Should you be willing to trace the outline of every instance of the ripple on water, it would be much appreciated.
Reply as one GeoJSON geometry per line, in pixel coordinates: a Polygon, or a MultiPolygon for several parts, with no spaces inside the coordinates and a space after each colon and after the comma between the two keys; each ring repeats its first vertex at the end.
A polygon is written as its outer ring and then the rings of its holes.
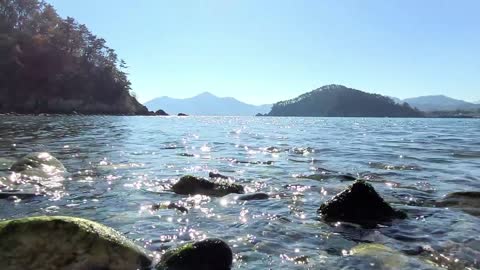
{"type": "Polygon", "coordinates": [[[212,237],[224,238],[234,249],[235,269],[432,269],[438,266],[451,269],[478,269],[480,224],[479,218],[454,207],[435,207],[435,203],[452,191],[479,190],[480,161],[477,149],[480,130],[477,120],[423,119],[293,118],[216,117],[160,118],[110,117],[32,117],[0,116],[0,190],[32,187],[36,184],[11,181],[9,167],[19,157],[34,151],[47,151],[54,154],[70,172],[60,186],[41,196],[19,201],[0,199],[0,219],[46,214],[79,216],[92,219],[113,227],[160,255],[167,249],[182,242],[212,237]],[[327,200],[350,184],[343,176],[367,179],[391,203],[408,214],[408,219],[368,229],[345,223],[328,224],[317,218],[316,211],[321,203],[327,200]],[[178,195],[170,192],[171,185],[183,175],[190,174],[206,177],[212,171],[227,175],[237,183],[244,185],[247,192],[261,192],[270,194],[269,199],[253,201],[237,201],[235,195],[218,198],[178,195]]]}

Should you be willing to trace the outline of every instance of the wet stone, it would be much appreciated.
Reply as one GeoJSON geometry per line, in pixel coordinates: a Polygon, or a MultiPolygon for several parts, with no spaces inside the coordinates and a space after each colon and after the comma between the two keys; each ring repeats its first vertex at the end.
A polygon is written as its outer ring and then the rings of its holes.
{"type": "Polygon", "coordinates": [[[362,180],[357,180],[345,190],[338,194],[328,201],[322,204],[318,210],[318,212],[326,221],[345,221],[359,224],[372,225],[378,223],[390,221],[397,218],[407,218],[405,213],[394,209],[386,202],[380,196],[371,185],[362,180]]]}
{"type": "Polygon", "coordinates": [[[480,216],[480,192],[476,191],[464,191],[462,192],[454,192],[447,195],[443,199],[436,202],[435,205],[438,207],[445,207],[456,208],[474,216],[480,216]]]}
{"type": "Polygon", "coordinates": [[[212,178],[218,178],[225,179],[229,179],[229,177],[221,174],[219,173],[209,172],[209,177],[212,178]]]}
{"type": "Polygon", "coordinates": [[[223,183],[211,182],[205,179],[188,175],[182,177],[179,181],[172,186],[172,189],[175,193],[183,195],[197,195],[218,196],[220,197],[229,194],[234,193],[243,194],[244,190],[243,186],[237,184],[227,183],[228,182],[223,183]]]}
{"type": "Polygon", "coordinates": [[[4,221],[0,222],[0,269],[5,270],[28,269],[42,270],[59,269],[107,269],[114,270],[149,269],[152,263],[144,250],[113,229],[92,221],[80,218],[53,216],[41,216],[4,221]]]}
{"type": "Polygon", "coordinates": [[[50,154],[46,152],[34,152],[23,157],[17,161],[10,167],[10,171],[21,174],[27,177],[36,177],[47,178],[61,176],[66,172],[64,165],[57,159],[50,154]]]}
{"type": "Polygon", "coordinates": [[[160,262],[157,266],[157,270],[227,270],[231,269],[233,260],[233,254],[231,248],[223,241],[219,239],[206,239],[201,241],[185,244],[176,248],[173,248],[167,251],[162,257],[160,262]]]}
{"type": "Polygon", "coordinates": [[[238,197],[238,200],[244,201],[257,200],[264,200],[269,199],[269,195],[265,193],[254,193],[250,194],[246,194],[238,197]]]}

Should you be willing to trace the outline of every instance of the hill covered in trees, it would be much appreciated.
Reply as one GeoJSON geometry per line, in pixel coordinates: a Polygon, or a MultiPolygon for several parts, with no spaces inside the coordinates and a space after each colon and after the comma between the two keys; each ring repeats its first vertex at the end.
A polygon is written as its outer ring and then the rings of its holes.
{"type": "Polygon", "coordinates": [[[52,6],[42,1],[34,0],[0,0],[0,112],[35,113],[70,113],[75,112],[87,114],[147,114],[148,110],[135,99],[131,94],[130,82],[125,71],[126,65],[124,61],[120,60],[114,50],[106,46],[106,41],[90,32],[86,26],[77,22],[71,16],[64,19],[60,17],[52,6]]]}
{"type": "Polygon", "coordinates": [[[327,85],[290,100],[279,102],[273,105],[272,110],[266,116],[313,116],[336,117],[422,117],[423,113],[411,107],[406,103],[398,104],[390,98],[381,95],[368,93],[338,85],[327,85]]]}

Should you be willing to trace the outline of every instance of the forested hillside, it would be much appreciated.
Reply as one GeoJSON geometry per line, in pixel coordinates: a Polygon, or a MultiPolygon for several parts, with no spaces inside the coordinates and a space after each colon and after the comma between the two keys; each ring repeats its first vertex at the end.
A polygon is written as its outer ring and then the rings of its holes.
{"type": "Polygon", "coordinates": [[[37,0],[0,0],[0,112],[35,113],[70,113],[74,112],[90,114],[102,113],[109,114],[145,114],[149,112],[131,96],[130,82],[127,77],[125,62],[119,59],[115,51],[107,46],[105,40],[90,32],[88,28],[71,17],[64,19],[59,16],[52,5],[37,0]]]}
{"type": "Polygon", "coordinates": [[[314,116],[337,117],[422,117],[423,113],[411,107],[407,103],[397,104],[391,99],[381,95],[368,93],[340,85],[327,85],[302,95],[294,99],[280,102],[274,104],[271,111],[268,116],[314,116]]]}

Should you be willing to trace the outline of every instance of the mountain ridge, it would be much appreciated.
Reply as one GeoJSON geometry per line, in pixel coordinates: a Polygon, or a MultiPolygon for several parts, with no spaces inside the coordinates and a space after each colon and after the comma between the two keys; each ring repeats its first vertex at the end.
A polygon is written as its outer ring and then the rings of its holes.
{"type": "Polygon", "coordinates": [[[271,105],[254,105],[243,102],[231,97],[219,97],[207,91],[206,91],[189,98],[174,98],[166,96],[159,97],[146,102],[143,104],[150,110],[155,111],[159,109],[162,109],[171,114],[184,113],[192,115],[208,115],[231,116],[252,116],[258,113],[267,113],[270,109],[271,105]]]}
{"type": "Polygon", "coordinates": [[[422,96],[411,98],[404,99],[403,102],[406,102],[413,107],[415,107],[420,110],[428,112],[435,111],[444,111],[467,110],[473,110],[480,109],[480,105],[462,100],[456,99],[443,95],[428,95],[426,96],[422,96]]]}

